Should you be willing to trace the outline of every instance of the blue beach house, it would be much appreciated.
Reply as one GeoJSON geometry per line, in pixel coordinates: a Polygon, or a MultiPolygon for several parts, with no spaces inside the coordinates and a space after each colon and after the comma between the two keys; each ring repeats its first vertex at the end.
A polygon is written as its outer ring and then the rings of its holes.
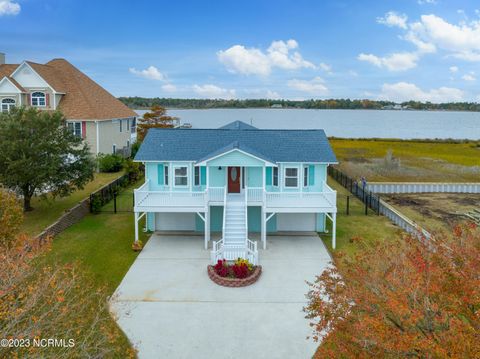
{"type": "Polygon", "coordinates": [[[246,258],[256,264],[258,260],[257,242],[250,239],[249,234],[260,233],[261,245],[266,250],[266,236],[271,233],[308,231],[325,232],[327,219],[332,222],[332,245],[335,249],[336,213],[336,192],[326,184],[328,166],[338,162],[323,130],[281,130],[259,129],[242,122],[237,121],[217,129],[150,129],[134,160],[145,164],[145,183],[135,191],[135,240],[138,241],[138,221],[145,215],[147,228],[152,231],[193,231],[203,233],[205,250],[211,248],[212,263],[222,259],[246,258]],[[211,232],[222,233],[219,241],[211,241],[211,232]]]}

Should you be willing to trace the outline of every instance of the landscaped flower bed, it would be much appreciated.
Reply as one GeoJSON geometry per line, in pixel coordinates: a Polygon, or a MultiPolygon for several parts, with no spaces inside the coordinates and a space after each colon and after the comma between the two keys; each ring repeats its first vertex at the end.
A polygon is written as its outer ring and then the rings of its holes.
{"type": "Polygon", "coordinates": [[[219,260],[215,266],[211,265],[208,266],[208,274],[211,280],[215,282],[216,284],[229,287],[241,287],[250,285],[257,281],[261,273],[261,266],[255,266],[248,262],[248,260],[239,258],[233,264],[229,264],[226,260],[219,260]]]}

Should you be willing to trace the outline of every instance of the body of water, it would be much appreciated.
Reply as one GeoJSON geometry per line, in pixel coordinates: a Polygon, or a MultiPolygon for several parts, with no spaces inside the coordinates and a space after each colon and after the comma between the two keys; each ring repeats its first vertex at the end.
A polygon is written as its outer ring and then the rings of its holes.
{"type": "MultiPolygon", "coordinates": [[[[240,120],[259,128],[272,129],[324,129],[328,136],[351,138],[369,138],[432,139],[436,138],[443,139],[451,138],[456,139],[480,139],[480,112],[406,111],[372,110],[322,110],[298,109],[170,109],[167,114],[179,117],[182,124],[189,123],[195,128],[217,128],[236,120],[240,120]]],[[[147,111],[138,110],[137,112],[141,115],[147,111]]]]}

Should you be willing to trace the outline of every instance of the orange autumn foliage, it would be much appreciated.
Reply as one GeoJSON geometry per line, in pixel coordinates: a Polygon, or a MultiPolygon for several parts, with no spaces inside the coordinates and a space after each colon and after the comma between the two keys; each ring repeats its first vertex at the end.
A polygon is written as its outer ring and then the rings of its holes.
{"type": "Polygon", "coordinates": [[[407,237],[402,241],[385,241],[371,248],[363,247],[353,260],[343,256],[337,266],[343,270],[331,267],[318,277],[308,293],[309,304],[304,309],[312,323],[314,340],[323,340],[315,356],[319,358],[476,358],[480,357],[480,232],[474,224],[454,227],[453,235],[439,234],[430,241],[407,237]]]}
{"type": "Polygon", "coordinates": [[[137,137],[139,142],[142,142],[150,128],[172,128],[177,117],[168,116],[166,109],[160,106],[153,106],[149,112],[144,114],[143,119],[138,121],[137,130],[137,137]]]}

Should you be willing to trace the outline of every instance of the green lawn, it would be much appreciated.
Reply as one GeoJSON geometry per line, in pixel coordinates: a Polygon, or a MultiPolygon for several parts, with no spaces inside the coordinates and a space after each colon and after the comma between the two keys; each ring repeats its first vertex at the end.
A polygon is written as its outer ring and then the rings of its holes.
{"type": "MultiPolygon", "coordinates": [[[[139,187],[137,182],[119,195],[119,207],[125,212],[111,213],[112,203],[106,204],[101,214],[89,214],[79,222],[75,224],[54,238],[51,249],[46,255],[45,259],[48,264],[71,264],[75,263],[82,272],[84,280],[105,295],[105,301],[113,294],[138,254],[130,248],[134,239],[134,216],[132,210],[132,202],[133,188],[139,187]]],[[[105,321],[105,325],[112,338],[111,346],[113,353],[109,354],[109,358],[131,357],[132,347],[128,340],[109,313],[105,312],[101,315],[105,321]]],[[[149,234],[143,232],[144,218],[139,222],[140,238],[144,244],[148,241],[149,234]]],[[[94,303],[90,304],[94,306],[98,304],[94,303]]]]}
{"type": "MultiPolygon", "coordinates": [[[[337,191],[337,227],[336,248],[334,251],[331,246],[331,235],[322,234],[321,236],[328,248],[335,258],[340,253],[348,255],[352,255],[358,250],[359,242],[351,242],[352,237],[360,237],[363,244],[375,244],[375,242],[399,237],[401,232],[399,228],[393,225],[386,217],[376,215],[373,211],[369,210],[367,215],[365,215],[365,209],[364,205],[343,187],[334,180],[329,177],[328,181],[328,185],[337,191]],[[346,201],[347,195],[350,195],[350,214],[346,216],[346,201]]],[[[331,230],[329,224],[327,229],[331,230]]],[[[329,219],[326,223],[330,224],[329,219]]]]}
{"type": "Polygon", "coordinates": [[[356,177],[364,176],[371,181],[428,181],[451,182],[455,181],[464,182],[477,181],[480,176],[480,142],[476,141],[456,143],[451,143],[443,141],[430,141],[372,140],[338,139],[332,139],[330,141],[340,163],[340,168],[351,176],[356,177]],[[384,158],[390,149],[394,157],[400,160],[398,168],[386,167],[384,158]]]}
{"type": "Polygon", "coordinates": [[[49,196],[47,198],[37,197],[32,198],[33,211],[25,213],[24,222],[20,230],[23,232],[33,236],[38,234],[51,224],[55,222],[65,211],[71,208],[84,199],[92,192],[111,182],[123,174],[119,172],[117,173],[96,173],[94,180],[89,183],[83,189],[73,192],[70,196],[55,199],[49,196]]]}
{"type": "MultiPolygon", "coordinates": [[[[106,286],[111,294],[119,284],[138,254],[132,251],[131,246],[134,239],[134,217],[133,212],[120,212],[116,214],[109,212],[103,212],[99,214],[90,214],[80,221],[63,232],[54,239],[52,249],[50,253],[51,258],[66,263],[73,261],[78,261],[87,274],[91,275],[99,286],[106,286]]],[[[132,209],[132,189],[135,185],[128,189],[119,196],[119,202],[123,200],[122,210],[132,209]]],[[[140,230],[140,239],[145,243],[149,236],[140,230]]],[[[111,202],[104,207],[105,210],[111,210],[112,206],[111,202]]],[[[139,229],[143,229],[143,221],[140,221],[139,229]]]]}

